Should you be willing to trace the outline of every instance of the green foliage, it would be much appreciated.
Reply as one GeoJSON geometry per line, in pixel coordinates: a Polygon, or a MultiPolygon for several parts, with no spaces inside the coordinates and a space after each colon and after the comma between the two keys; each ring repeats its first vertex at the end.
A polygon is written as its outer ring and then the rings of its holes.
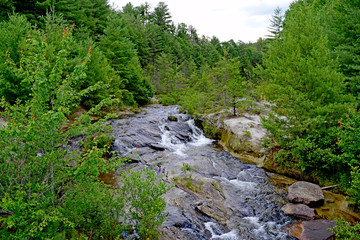
{"type": "Polygon", "coordinates": [[[332,0],[327,4],[323,4],[323,6],[319,7],[324,13],[322,16],[322,23],[327,29],[330,41],[330,47],[334,50],[333,57],[338,59],[341,71],[344,75],[346,79],[347,90],[352,94],[358,98],[360,90],[359,88],[360,78],[359,60],[358,56],[360,52],[359,43],[360,25],[358,20],[360,13],[360,11],[358,7],[360,3],[358,0],[353,1],[349,0],[342,1],[338,0],[332,0]]]}
{"type": "Polygon", "coordinates": [[[24,49],[17,64],[9,55],[6,63],[13,74],[30,85],[31,98],[23,103],[19,100],[11,106],[3,97],[0,106],[5,110],[2,114],[7,119],[7,126],[0,129],[0,210],[10,215],[1,219],[0,235],[6,239],[119,239],[124,231],[128,230],[130,221],[140,236],[156,236],[156,227],[163,222],[166,217],[161,213],[166,205],[161,196],[168,188],[153,172],[144,170],[139,173],[130,173],[122,178],[125,187],[119,189],[114,189],[100,181],[98,176],[109,171],[113,171],[123,163],[116,156],[105,159],[105,155],[109,156],[109,149],[111,138],[103,133],[110,130],[103,119],[92,125],[89,115],[114,102],[111,98],[105,99],[77,119],[73,124],[69,124],[66,117],[74,107],[79,105],[82,97],[92,91],[93,86],[79,91],[75,90],[78,83],[86,78],[87,64],[90,60],[91,47],[85,59],[74,66],[71,71],[67,69],[71,60],[71,48],[76,43],[72,35],[72,29],[65,27],[62,32],[59,49],[50,49],[46,36],[39,39],[29,36],[24,41],[24,49]],[[85,153],[70,150],[67,143],[73,138],[82,135],[87,136],[85,153]],[[53,58],[51,62],[46,53],[52,50],[53,58]],[[129,214],[125,212],[125,206],[131,206],[129,214]],[[126,218],[123,222],[119,222],[119,215],[126,218]]]}
{"type": "Polygon", "coordinates": [[[341,150],[340,158],[347,170],[346,175],[342,178],[344,179],[343,184],[344,188],[348,189],[348,193],[350,194],[357,205],[360,206],[360,169],[359,171],[360,164],[359,160],[360,156],[360,148],[358,144],[360,133],[360,112],[352,108],[348,108],[348,110],[344,117],[338,121],[339,125],[337,129],[338,140],[337,143],[341,150]]]}
{"type": "Polygon", "coordinates": [[[91,150],[91,149],[95,147],[98,148],[104,148],[109,150],[114,139],[114,138],[106,134],[102,131],[102,132],[98,134],[94,133],[93,135],[88,134],[88,135],[85,140],[84,146],[83,146],[85,151],[91,150]]]}
{"type": "Polygon", "coordinates": [[[183,167],[182,165],[181,170],[182,171],[186,174],[187,172],[191,172],[191,171],[193,168],[187,163],[183,163],[183,167]]]}
{"type": "Polygon", "coordinates": [[[109,7],[107,4],[107,0],[80,0],[76,1],[66,0],[60,0],[56,1],[54,5],[57,12],[63,15],[70,25],[71,24],[76,23],[82,30],[95,39],[97,39],[99,35],[103,33],[106,24],[107,18],[110,13],[109,7]]]}
{"type": "Polygon", "coordinates": [[[130,170],[124,172],[120,180],[123,185],[120,190],[120,195],[118,199],[119,202],[123,202],[124,211],[121,216],[124,218],[124,222],[129,221],[135,232],[139,235],[141,239],[157,239],[157,234],[156,227],[160,225],[164,222],[166,215],[162,213],[166,205],[164,200],[161,196],[168,191],[171,187],[164,182],[161,181],[161,176],[159,176],[151,169],[146,168],[136,172],[130,170]]]}
{"type": "MultiPolygon", "coordinates": [[[[132,96],[135,101],[139,104],[145,104],[149,102],[153,93],[151,85],[146,78],[144,78],[140,63],[133,43],[128,39],[129,31],[126,21],[121,15],[110,15],[108,18],[108,23],[100,40],[100,47],[112,67],[123,82],[122,83],[132,96]]],[[[130,101],[126,104],[134,104],[129,97],[130,101]]],[[[121,86],[116,86],[117,88],[121,88],[121,86]]]]}
{"type": "Polygon", "coordinates": [[[334,232],[337,239],[350,240],[359,240],[360,238],[360,223],[358,223],[353,226],[349,225],[351,224],[347,222],[343,219],[339,219],[341,220],[336,220],[336,224],[333,230],[332,231],[334,232]]]}
{"type": "Polygon", "coordinates": [[[0,9],[0,21],[8,20],[8,14],[13,12],[15,9],[14,5],[13,0],[4,0],[1,2],[0,9]]]}
{"type": "Polygon", "coordinates": [[[21,77],[15,75],[12,71],[11,67],[6,63],[6,59],[10,56],[16,64],[20,64],[19,63],[21,56],[21,49],[23,49],[23,41],[26,36],[31,33],[31,25],[29,24],[24,16],[16,15],[11,15],[7,22],[0,22],[0,96],[5,98],[8,102],[15,103],[17,99],[25,100],[29,99],[30,85],[26,83],[22,82],[21,77]]]}
{"type": "MultiPolygon", "coordinates": [[[[11,216],[2,220],[1,235],[6,238],[17,239],[35,239],[52,238],[60,234],[67,237],[74,230],[88,236],[108,237],[118,232],[118,227],[105,231],[110,227],[106,223],[118,221],[112,208],[115,204],[108,204],[113,195],[104,184],[98,181],[98,175],[120,164],[118,159],[103,160],[102,156],[107,150],[94,147],[83,156],[76,152],[70,153],[66,147],[66,142],[81,130],[85,125],[75,124],[71,131],[61,131],[67,121],[65,116],[80,100],[80,93],[75,92],[71,86],[73,82],[84,77],[85,64],[81,63],[63,78],[62,74],[68,60],[69,47],[72,43],[71,29],[64,28],[62,38],[62,48],[56,53],[53,66],[46,57],[47,43],[45,38],[40,42],[30,37],[25,40],[26,51],[22,53],[19,66],[9,57],[7,62],[16,76],[20,76],[23,80],[32,85],[31,94],[32,98],[21,105],[19,100],[15,105],[8,105],[3,97],[2,106],[5,110],[4,114],[9,123],[7,127],[1,128],[0,147],[0,165],[3,173],[0,179],[1,188],[0,192],[1,200],[0,207],[3,211],[10,212],[11,216]],[[88,201],[84,202],[85,197],[88,201]]],[[[81,121],[91,122],[84,117],[81,121]]]]}
{"type": "Polygon", "coordinates": [[[169,93],[171,94],[164,95],[160,95],[158,96],[159,98],[159,103],[165,106],[170,105],[175,105],[179,103],[179,96],[177,96],[173,93],[169,93]]]}
{"type": "Polygon", "coordinates": [[[353,67],[357,58],[353,58],[356,51],[358,38],[354,38],[358,31],[358,23],[353,20],[358,11],[358,7],[349,2],[334,1],[297,1],[292,4],[286,16],[280,38],[272,40],[263,60],[264,66],[260,68],[259,74],[264,81],[261,85],[265,97],[276,104],[267,117],[263,119],[263,126],[269,130],[271,135],[268,141],[276,151],[274,156],[277,163],[290,168],[296,168],[302,172],[319,180],[340,182],[343,190],[351,195],[355,202],[359,205],[359,148],[357,143],[359,134],[358,112],[351,109],[358,104],[355,100],[357,96],[356,84],[357,70],[353,67]],[[347,109],[347,105],[352,106],[347,109]]]}

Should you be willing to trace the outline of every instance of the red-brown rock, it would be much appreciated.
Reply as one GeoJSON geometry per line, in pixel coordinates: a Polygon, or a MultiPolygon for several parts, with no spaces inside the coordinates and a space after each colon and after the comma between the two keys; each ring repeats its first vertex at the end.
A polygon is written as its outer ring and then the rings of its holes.
{"type": "Polygon", "coordinates": [[[329,220],[315,220],[311,221],[302,221],[291,224],[284,227],[283,226],[283,231],[284,231],[290,235],[300,240],[328,240],[333,238],[335,234],[332,231],[328,230],[332,228],[336,225],[335,221],[329,220]]]}

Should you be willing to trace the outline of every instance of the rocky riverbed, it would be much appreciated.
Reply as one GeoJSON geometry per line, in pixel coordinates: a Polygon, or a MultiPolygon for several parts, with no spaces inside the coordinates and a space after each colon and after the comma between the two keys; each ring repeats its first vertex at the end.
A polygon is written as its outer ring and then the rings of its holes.
{"type": "Polygon", "coordinates": [[[129,155],[132,160],[131,166],[134,170],[153,165],[165,181],[174,186],[164,197],[167,203],[166,212],[170,214],[160,229],[160,239],[294,239],[282,230],[285,225],[295,222],[295,218],[285,215],[281,209],[286,202],[286,193],[271,183],[269,173],[255,165],[240,161],[224,150],[214,141],[205,137],[200,129],[196,127],[193,120],[185,114],[180,114],[176,105],[167,107],[145,107],[143,113],[134,116],[111,120],[111,124],[114,128],[113,135],[115,139],[113,150],[117,151],[124,157],[129,155]]]}

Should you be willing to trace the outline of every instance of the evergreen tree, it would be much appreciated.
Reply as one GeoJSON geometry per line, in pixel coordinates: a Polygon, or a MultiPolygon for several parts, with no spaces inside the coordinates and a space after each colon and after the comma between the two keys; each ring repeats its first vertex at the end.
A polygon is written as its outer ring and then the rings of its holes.
{"type": "Polygon", "coordinates": [[[274,14],[270,20],[270,25],[268,28],[270,33],[272,34],[267,37],[278,39],[277,38],[281,38],[281,32],[283,28],[284,14],[283,16],[282,9],[279,7],[278,7],[274,10],[274,14]]]}
{"type": "Polygon", "coordinates": [[[167,5],[163,2],[159,2],[154,11],[152,14],[152,21],[161,28],[164,32],[170,31],[172,23],[171,16],[167,5]]]}
{"type": "Polygon", "coordinates": [[[23,79],[20,77],[15,75],[6,61],[8,57],[11,57],[15,63],[15,64],[20,65],[20,61],[23,49],[23,39],[31,33],[31,25],[27,21],[25,17],[18,14],[14,15],[11,15],[8,21],[4,22],[0,22],[0,67],[0,96],[5,98],[8,102],[15,103],[17,99],[25,100],[29,99],[29,95],[31,86],[27,83],[22,81],[23,79]]]}
{"type": "Polygon", "coordinates": [[[359,99],[360,97],[360,58],[358,57],[360,53],[360,17],[360,11],[359,7],[360,1],[357,0],[353,1],[347,0],[343,1],[335,0],[330,3],[326,4],[323,8],[322,22],[329,31],[331,33],[329,38],[331,47],[334,49],[334,57],[337,58],[340,64],[340,71],[345,75],[346,79],[347,88],[349,92],[359,99]]]}
{"type": "Polygon", "coordinates": [[[0,22],[8,19],[9,14],[16,10],[15,9],[13,0],[2,0],[0,4],[0,22]]]}
{"type": "Polygon", "coordinates": [[[343,76],[338,72],[337,63],[331,57],[331,53],[328,47],[328,41],[324,30],[321,26],[320,17],[313,12],[311,2],[305,1],[298,1],[292,5],[290,11],[286,14],[285,26],[280,39],[275,39],[271,44],[264,58],[264,67],[261,74],[262,79],[265,79],[264,86],[266,99],[275,101],[276,106],[270,116],[263,120],[263,124],[271,133],[276,145],[282,148],[276,155],[277,159],[296,161],[295,166],[309,174],[315,171],[319,178],[329,174],[333,177],[338,170],[336,156],[338,149],[333,145],[336,141],[333,132],[337,125],[336,121],[345,110],[345,103],[350,100],[345,94],[344,89],[343,76]]]}
{"type": "Polygon", "coordinates": [[[82,31],[89,31],[92,38],[97,39],[99,34],[102,34],[106,23],[107,17],[110,13],[110,9],[107,4],[107,0],[80,0],[76,1],[68,0],[60,0],[56,2],[55,7],[57,13],[61,13],[67,20],[71,26],[74,22],[78,26],[85,29],[82,31]]]}
{"type": "MultiPolygon", "coordinates": [[[[129,36],[129,29],[125,19],[121,14],[114,14],[108,17],[108,24],[104,31],[104,36],[101,37],[100,42],[100,47],[109,62],[124,83],[126,89],[132,95],[126,95],[127,100],[128,99],[134,98],[137,103],[142,104],[147,103],[152,95],[152,89],[147,79],[144,78],[141,66],[134,45],[127,36],[129,36]]],[[[131,103],[131,99],[129,103],[131,103]]]]}

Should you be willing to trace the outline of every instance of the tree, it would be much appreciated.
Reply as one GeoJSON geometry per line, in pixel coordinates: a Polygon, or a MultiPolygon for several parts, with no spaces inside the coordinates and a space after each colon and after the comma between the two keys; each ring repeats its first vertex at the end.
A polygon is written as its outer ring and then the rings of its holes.
{"type": "Polygon", "coordinates": [[[8,20],[8,15],[12,13],[15,9],[13,0],[3,0],[1,4],[0,5],[0,22],[6,20],[8,20]]]}
{"type": "Polygon", "coordinates": [[[360,24],[359,19],[360,9],[358,8],[360,1],[342,1],[334,0],[322,7],[322,12],[324,12],[322,22],[329,32],[329,44],[334,51],[333,56],[338,59],[340,66],[340,71],[345,75],[347,88],[349,92],[359,99],[360,96],[360,71],[359,67],[360,61],[359,57],[360,51],[360,45],[359,41],[360,31],[360,24]]]}
{"type": "Polygon", "coordinates": [[[284,14],[283,16],[282,9],[279,7],[277,7],[274,11],[274,15],[272,15],[272,19],[270,19],[270,25],[268,28],[271,35],[268,35],[268,37],[275,39],[280,38],[281,36],[281,32],[283,28],[284,14]]]}
{"type": "Polygon", "coordinates": [[[25,100],[29,99],[30,85],[22,81],[21,77],[15,75],[9,66],[6,62],[7,58],[11,57],[16,64],[20,65],[21,52],[24,47],[22,43],[23,43],[23,39],[31,33],[31,25],[27,21],[25,17],[17,14],[9,16],[9,21],[4,22],[0,22],[0,50],[2,54],[0,56],[0,96],[5,97],[6,101],[13,103],[15,103],[17,99],[25,100]]]}
{"type": "Polygon", "coordinates": [[[241,64],[238,59],[231,59],[229,62],[228,70],[229,78],[227,85],[227,90],[230,97],[230,104],[232,105],[233,111],[233,115],[236,116],[236,106],[239,99],[239,98],[244,96],[245,84],[244,78],[242,76],[240,72],[240,64],[241,64]]]}
{"type": "Polygon", "coordinates": [[[127,94],[125,99],[128,99],[128,104],[131,104],[131,97],[139,104],[146,104],[153,93],[152,88],[147,79],[144,78],[141,66],[134,45],[127,36],[129,36],[129,29],[124,17],[118,14],[109,15],[107,26],[104,31],[104,35],[100,38],[100,47],[110,64],[112,66],[123,82],[125,88],[131,95],[127,94]]]}
{"type": "Polygon", "coordinates": [[[311,1],[299,1],[292,4],[290,10],[287,14],[281,38],[273,40],[264,58],[264,66],[261,73],[261,78],[265,80],[264,85],[266,99],[274,101],[276,106],[268,118],[263,119],[263,124],[271,133],[275,144],[283,149],[276,154],[279,161],[296,162],[295,166],[307,173],[316,172],[317,177],[334,176],[338,169],[335,153],[339,150],[333,146],[336,140],[332,132],[336,126],[336,121],[345,109],[345,103],[351,100],[344,92],[343,76],[338,71],[337,62],[331,58],[331,53],[328,47],[328,41],[324,30],[321,25],[319,16],[312,9],[311,1]]]}
{"type": "Polygon", "coordinates": [[[153,23],[159,26],[160,26],[163,31],[168,32],[171,28],[171,24],[172,22],[170,13],[167,5],[163,2],[159,2],[154,11],[152,14],[152,19],[153,23]]]}
{"type": "Polygon", "coordinates": [[[87,94],[95,88],[105,86],[92,86],[77,92],[74,87],[86,77],[87,64],[91,61],[92,47],[88,50],[86,57],[79,62],[69,72],[67,68],[72,60],[71,49],[77,43],[72,36],[72,28],[65,27],[62,32],[59,49],[53,50],[54,59],[50,61],[46,54],[50,50],[46,35],[39,39],[29,35],[24,41],[24,49],[17,64],[11,57],[7,55],[6,63],[16,76],[31,84],[31,99],[23,103],[9,104],[2,97],[0,105],[4,110],[1,114],[7,121],[7,126],[0,128],[0,207],[2,214],[7,214],[6,218],[1,219],[0,235],[5,239],[117,239],[123,237],[123,232],[136,230],[144,239],[156,237],[156,227],[166,219],[162,212],[165,207],[165,201],[160,197],[169,189],[151,169],[144,169],[138,172],[128,172],[123,175],[124,186],[115,190],[98,179],[100,174],[121,166],[122,160],[115,156],[107,158],[112,138],[104,134],[112,130],[103,119],[92,125],[89,114],[94,114],[102,107],[115,104],[118,100],[110,98],[102,101],[72,123],[67,120],[73,108],[79,105],[82,96],[87,94]],[[85,136],[85,152],[68,150],[69,141],[76,136],[85,136]],[[131,206],[130,211],[126,206],[131,206]],[[118,221],[125,218],[123,222],[118,221]]]}
{"type": "Polygon", "coordinates": [[[80,0],[76,1],[68,0],[60,0],[56,2],[55,7],[57,13],[61,13],[69,23],[71,26],[74,22],[78,26],[84,29],[83,31],[89,31],[92,38],[97,39],[100,34],[102,34],[104,29],[106,25],[107,18],[110,13],[110,8],[106,0],[80,0]]]}

